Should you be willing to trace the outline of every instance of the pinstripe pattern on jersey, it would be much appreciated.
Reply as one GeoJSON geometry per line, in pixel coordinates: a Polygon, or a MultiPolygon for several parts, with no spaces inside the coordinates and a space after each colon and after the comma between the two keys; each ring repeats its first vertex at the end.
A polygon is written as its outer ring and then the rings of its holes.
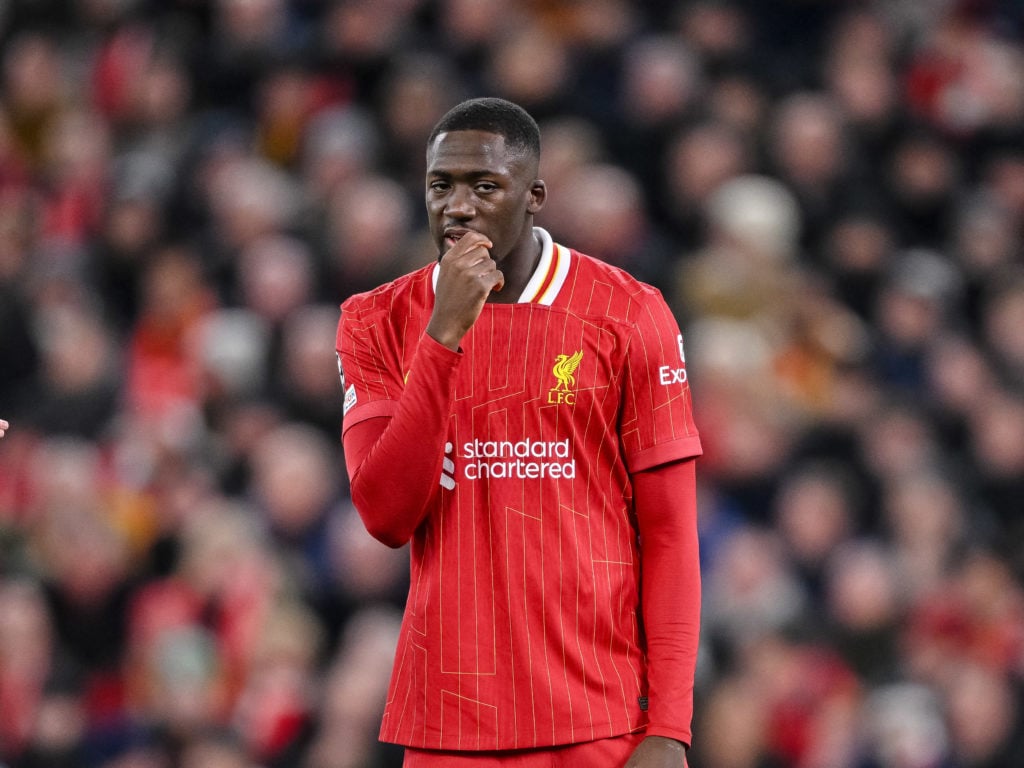
{"type": "MultiPolygon", "coordinates": [[[[633,731],[646,721],[637,699],[646,692],[641,634],[637,616],[639,567],[627,472],[646,462],[677,459],[701,452],[686,383],[663,386],[655,373],[660,365],[680,365],[675,321],[657,292],[616,269],[555,244],[539,229],[545,252],[519,304],[488,304],[464,340],[447,437],[453,445],[455,487],[441,490],[411,546],[411,587],[381,731],[382,739],[419,747],[445,749],[511,749],[581,741],[633,731]],[[525,446],[530,439],[540,446],[567,443],[569,455],[557,459],[573,469],[571,477],[530,477],[524,473],[496,476],[503,458],[475,458],[466,445],[525,446]],[[559,383],[553,371],[557,356],[583,350],[570,403],[552,392],[559,383]]],[[[437,268],[427,268],[345,303],[338,339],[347,381],[356,386],[359,400],[345,420],[386,412],[400,394],[406,371],[431,312],[437,268]]]]}

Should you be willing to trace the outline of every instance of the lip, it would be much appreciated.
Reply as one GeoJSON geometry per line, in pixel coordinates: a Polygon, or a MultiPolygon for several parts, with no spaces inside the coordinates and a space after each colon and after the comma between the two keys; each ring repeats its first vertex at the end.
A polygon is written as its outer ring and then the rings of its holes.
{"type": "Polygon", "coordinates": [[[450,247],[460,240],[465,235],[472,231],[472,230],[462,227],[448,227],[443,232],[443,238],[446,244],[450,247]]]}

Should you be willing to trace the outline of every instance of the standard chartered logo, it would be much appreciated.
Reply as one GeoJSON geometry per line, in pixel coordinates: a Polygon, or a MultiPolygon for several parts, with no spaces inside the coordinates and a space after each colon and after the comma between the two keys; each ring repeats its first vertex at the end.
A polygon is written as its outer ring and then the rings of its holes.
{"type": "MultiPolygon", "coordinates": [[[[461,445],[461,476],[467,480],[473,481],[485,479],[572,479],[576,477],[576,460],[572,457],[569,439],[557,441],[544,441],[528,438],[518,441],[472,440],[461,445]]],[[[448,490],[453,489],[456,482],[457,468],[451,456],[454,450],[453,443],[446,443],[445,456],[440,484],[448,490]]]]}

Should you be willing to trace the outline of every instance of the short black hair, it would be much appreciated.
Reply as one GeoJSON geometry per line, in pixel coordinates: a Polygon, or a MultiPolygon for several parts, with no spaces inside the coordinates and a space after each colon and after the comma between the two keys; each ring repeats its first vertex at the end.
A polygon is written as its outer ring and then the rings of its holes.
{"type": "Polygon", "coordinates": [[[525,109],[514,103],[504,99],[493,97],[483,97],[466,100],[458,104],[447,112],[434,127],[427,142],[429,148],[441,133],[464,130],[478,130],[496,134],[504,137],[506,145],[513,150],[527,153],[538,159],[540,155],[540,130],[535,120],[525,109]]]}

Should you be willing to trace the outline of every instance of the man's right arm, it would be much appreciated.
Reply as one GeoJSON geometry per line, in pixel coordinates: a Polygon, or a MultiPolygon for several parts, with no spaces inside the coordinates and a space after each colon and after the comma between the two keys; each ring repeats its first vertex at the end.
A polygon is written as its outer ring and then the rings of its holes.
{"type": "Polygon", "coordinates": [[[438,492],[446,438],[454,391],[454,373],[462,357],[424,334],[415,355],[406,384],[393,415],[371,418],[356,422],[344,430],[343,440],[353,502],[370,534],[390,547],[400,547],[408,541],[425,516],[430,499],[438,492]]]}
{"type": "MultiPolygon", "coordinates": [[[[423,520],[433,495],[438,492],[449,420],[454,396],[455,371],[462,357],[458,344],[479,316],[489,294],[503,285],[503,275],[489,255],[490,240],[477,232],[467,232],[441,259],[431,318],[419,344],[393,414],[367,418],[345,426],[343,438],[352,499],[369,533],[389,546],[398,547],[406,543],[423,520]]],[[[338,352],[342,355],[342,330],[339,326],[338,352]]],[[[367,370],[378,369],[378,361],[369,363],[367,370]]]]}

